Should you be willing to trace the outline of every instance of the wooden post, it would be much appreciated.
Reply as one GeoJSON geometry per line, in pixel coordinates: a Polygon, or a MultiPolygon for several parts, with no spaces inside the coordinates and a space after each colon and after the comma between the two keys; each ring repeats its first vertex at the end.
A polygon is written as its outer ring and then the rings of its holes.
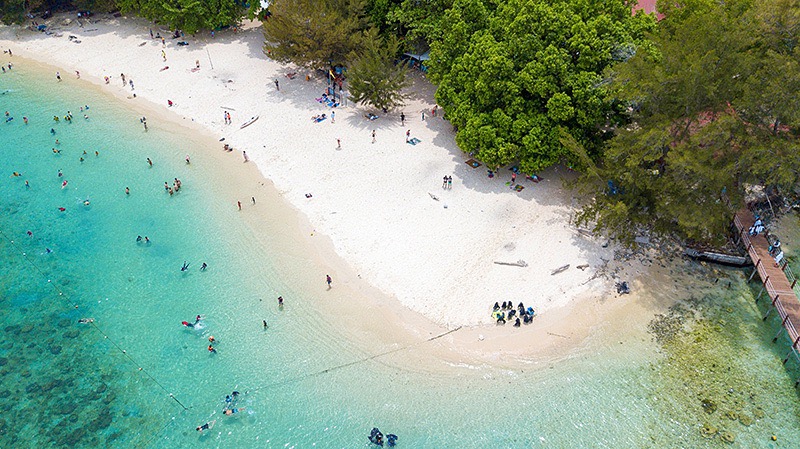
{"type": "Polygon", "coordinates": [[[781,326],[778,332],[775,336],[772,341],[774,343],[776,343],[781,333],[784,329],[784,326],[786,322],[788,319],[788,314],[783,320],[781,324],[781,326]]]}
{"type": "Polygon", "coordinates": [[[789,359],[793,351],[791,349],[789,352],[783,360],[783,365],[785,365],[789,359]]]}
{"type": "Polygon", "coordinates": [[[772,308],[769,308],[766,313],[762,319],[762,321],[766,321],[768,317],[771,312],[772,308]]]}
{"type": "Polygon", "coordinates": [[[792,283],[791,286],[791,287],[793,290],[797,282],[797,279],[795,278],[792,283]]]}
{"type": "Polygon", "coordinates": [[[758,303],[758,302],[765,291],[765,287],[762,286],[762,288],[757,296],[755,300],[756,303],[758,303]]]}
{"type": "Polygon", "coordinates": [[[800,343],[800,336],[798,336],[795,340],[793,344],[792,345],[793,348],[796,348],[798,344],[799,341],[800,343]]]}

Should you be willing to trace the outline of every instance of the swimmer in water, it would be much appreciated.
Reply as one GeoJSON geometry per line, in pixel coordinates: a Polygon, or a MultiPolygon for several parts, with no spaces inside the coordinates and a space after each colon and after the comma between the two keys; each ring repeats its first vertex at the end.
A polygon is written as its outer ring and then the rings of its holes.
{"type": "Polygon", "coordinates": [[[85,206],[89,206],[90,204],[90,202],[87,198],[86,201],[85,199],[83,203],[84,205],[85,206]]]}
{"type": "Polygon", "coordinates": [[[263,327],[265,330],[268,329],[268,325],[266,321],[267,320],[262,320],[263,327]]]}
{"type": "Polygon", "coordinates": [[[62,183],[62,189],[66,188],[66,187],[68,183],[67,179],[66,181],[65,179],[62,183]]]}
{"type": "Polygon", "coordinates": [[[217,352],[215,348],[211,345],[209,345],[207,349],[208,349],[208,351],[212,353],[216,353],[217,352]]]}
{"type": "Polygon", "coordinates": [[[211,343],[215,343],[216,341],[215,337],[213,335],[209,337],[208,340],[211,343]]]}
{"type": "Polygon", "coordinates": [[[150,158],[147,158],[147,161],[150,167],[154,166],[153,165],[153,164],[150,158]]]}
{"type": "Polygon", "coordinates": [[[62,177],[63,175],[62,171],[60,168],[58,171],[58,177],[62,177]]]}
{"type": "Polygon", "coordinates": [[[130,193],[130,190],[127,186],[125,189],[126,196],[127,195],[131,194],[130,193]]]}
{"type": "Polygon", "coordinates": [[[236,409],[237,408],[228,409],[224,409],[223,412],[224,414],[229,416],[230,415],[244,411],[246,408],[244,407],[243,407],[236,409]]]}
{"type": "Polygon", "coordinates": [[[182,272],[187,271],[189,266],[189,263],[185,261],[181,269],[182,272]]]}
{"type": "Polygon", "coordinates": [[[52,127],[50,131],[51,133],[51,134],[55,135],[56,133],[56,132],[52,127]]]}
{"type": "Polygon", "coordinates": [[[20,177],[21,175],[21,173],[15,171],[15,172],[12,173],[12,177],[20,177]]]}
{"type": "Polygon", "coordinates": [[[78,323],[85,324],[89,323],[93,323],[95,320],[92,318],[83,318],[78,320],[78,323]]]}
{"type": "Polygon", "coordinates": [[[60,145],[60,143],[59,139],[56,139],[55,142],[56,145],[60,145]]]}
{"type": "Polygon", "coordinates": [[[54,148],[52,148],[52,152],[55,154],[60,154],[61,151],[54,148]]]}
{"type": "Polygon", "coordinates": [[[214,420],[215,421],[208,422],[200,426],[196,427],[196,430],[200,432],[211,429],[214,425],[216,421],[214,420]]]}
{"type": "Polygon", "coordinates": [[[186,163],[187,165],[190,164],[190,158],[188,154],[185,158],[186,163]]]}
{"type": "Polygon", "coordinates": [[[138,235],[136,240],[137,242],[141,242],[142,240],[142,236],[138,235]]]}
{"type": "Polygon", "coordinates": [[[202,263],[200,270],[203,271],[205,271],[208,265],[204,262],[205,263],[202,263]]]}
{"type": "Polygon", "coordinates": [[[146,236],[145,237],[145,243],[149,244],[150,243],[150,239],[146,236]]]}
{"type": "Polygon", "coordinates": [[[193,328],[194,326],[195,325],[186,321],[182,321],[182,325],[184,325],[186,327],[193,328]]]}
{"type": "Polygon", "coordinates": [[[64,212],[66,209],[63,207],[59,207],[58,210],[62,212],[64,212]]]}
{"type": "Polygon", "coordinates": [[[30,187],[29,182],[28,180],[25,180],[25,184],[26,188],[29,188],[30,187]]]}

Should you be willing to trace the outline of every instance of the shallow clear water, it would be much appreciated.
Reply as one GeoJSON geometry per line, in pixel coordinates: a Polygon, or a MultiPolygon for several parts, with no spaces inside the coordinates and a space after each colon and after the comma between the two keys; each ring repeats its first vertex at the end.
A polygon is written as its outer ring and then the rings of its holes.
{"type": "MultiPolygon", "coordinates": [[[[275,264],[284,262],[274,248],[255,245],[252,231],[234,218],[235,207],[203,152],[205,143],[152,122],[145,134],[136,114],[96,90],[55,83],[51,75],[18,68],[0,77],[0,106],[15,119],[0,125],[0,305],[3,335],[0,351],[0,435],[2,447],[363,447],[371,426],[400,435],[399,447],[717,447],[721,442],[700,437],[702,411],[683,362],[650,340],[627,336],[591,341],[561,361],[516,371],[482,366],[448,368],[411,365],[413,358],[402,351],[371,359],[373,355],[396,348],[349,342],[336,322],[314,313],[314,298],[301,279],[281,279],[275,264]],[[241,392],[236,416],[223,416],[224,397],[235,389],[241,392]],[[178,177],[184,184],[171,198],[162,185],[178,177]],[[277,292],[293,300],[283,311],[275,307],[277,292]],[[180,325],[198,314],[205,316],[194,329],[180,325]],[[51,120],[69,111],[75,116],[72,124],[51,120]],[[216,355],[206,350],[211,334],[218,338],[216,355]],[[212,421],[214,428],[199,434],[194,427],[212,421]],[[151,243],[136,243],[137,235],[150,237],[151,243]],[[86,316],[96,320],[88,325],[77,322],[86,316]],[[262,318],[271,323],[268,331],[261,329],[262,318]],[[192,165],[184,164],[185,154],[192,154],[192,165]],[[84,121],[81,105],[91,106],[84,121]],[[60,154],[51,152],[58,137],[60,154]]],[[[727,313],[730,324],[712,341],[733,358],[738,377],[759,379],[757,404],[768,413],[750,426],[732,424],[739,447],[772,447],[770,435],[779,435],[779,443],[800,440],[796,394],[791,381],[797,373],[780,365],[781,346],[770,343],[775,323],[762,323],[740,273],[732,272],[733,294],[708,282],[702,288],[708,302],[698,305],[712,314],[727,313]]],[[[654,298],[670,299],[671,286],[654,284],[654,298]]]]}

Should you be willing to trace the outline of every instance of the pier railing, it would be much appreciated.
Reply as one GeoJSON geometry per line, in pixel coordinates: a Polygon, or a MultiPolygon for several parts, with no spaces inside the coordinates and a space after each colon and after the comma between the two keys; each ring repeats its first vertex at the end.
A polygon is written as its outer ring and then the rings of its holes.
{"type": "MultiPolygon", "coordinates": [[[[741,210],[734,215],[734,222],[740,239],[754,264],[755,268],[753,275],[758,274],[764,287],[756,299],[758,301],[763,293],[767,293],[774,308],[780,316],[782,328],[773,340],[775,342],[784,328],[791,343],[791,350],[783,360],[784,365],[793,353],[800,361],[800,333],[798,329],[800,325],[800,302],[797,291],[798,287],[797,279],[785,260],[778,264],[769,252],[770,245],[765,235],[759,235],[751,236],[748,231],[756,221],[753,215],[747,210],[741,210]]],[[[766,320],[772,310],[770,307],[763,319],[766,320]]]]}

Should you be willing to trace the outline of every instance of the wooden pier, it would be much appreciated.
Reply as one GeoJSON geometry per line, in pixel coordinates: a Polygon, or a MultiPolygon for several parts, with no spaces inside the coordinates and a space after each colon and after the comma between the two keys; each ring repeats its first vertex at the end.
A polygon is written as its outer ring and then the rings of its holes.
{"type": "Polygon", "coordinates": [[[775,343],[784,329],[790,341],[791,349],[783,360],[785,365],[793,353],[800,360],[800,307],[800,301],[795,291],[797,280],[789,268],[787,262],[783,261],[782,265],[776,262],[769,251],[770,244],[764,233],[752,236],[748,232],[755,222],[755,218],[751,212],[745,209],[737,212],[734,218],[734,223],[738,231],[738,235],[753,262],[755,269],[750,278],[751,280],[757,272],[761,279],[763,287],[756,300],[757,302],[765,291],[771,299],[772,308],[769,308],[763,319],[766,320],[773,308],[777,311],[781,319],[781,328],[773,340],[775,343]]]}

